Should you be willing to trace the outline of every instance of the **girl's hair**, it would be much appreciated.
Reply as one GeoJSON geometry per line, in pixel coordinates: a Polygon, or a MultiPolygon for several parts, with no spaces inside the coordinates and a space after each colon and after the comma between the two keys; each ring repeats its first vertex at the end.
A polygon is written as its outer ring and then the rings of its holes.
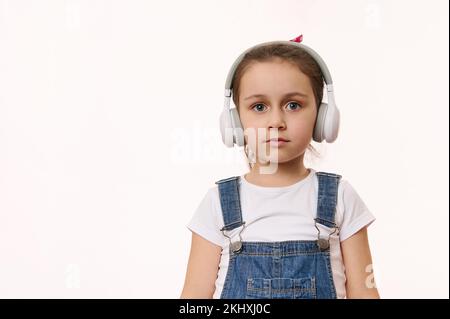
{"type": "MultiPolygon", "coordinates": [[[[249,67],[256,62],[269,62],[277,59],[291,63],[297,66],[301,72],[305,74],[309,78],[312,88],[316,104],[317,113],[323,97],[324,81],[323,76],[320,68],[316,61],[305,51],[302,48],[286,44],[270,44],[268,45],[260,46],[246,53],[240,63],[237,67],[232,80],[232,97],[238,111],[239,111],[239,104],[240,82],[242,77],[249,67]]],[[[308,148],[315,156],[320,157],[320,155],[310,143],[308,148]]]]}

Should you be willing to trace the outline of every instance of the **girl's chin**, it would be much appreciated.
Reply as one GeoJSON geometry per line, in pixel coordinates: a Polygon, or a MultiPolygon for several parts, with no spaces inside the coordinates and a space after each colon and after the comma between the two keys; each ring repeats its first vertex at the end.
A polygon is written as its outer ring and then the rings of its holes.
{"type": "Polygon", "coordinates": [[[280,157],[280,155],[277,159],[277,157],[267,157],[263,159],[259,159],[258,162],[260,164],[265,165],[263,164],[276,163],[281,164],[287,162],[288,162],[292,159],[288,158],[284,157],[286,156],[280,157]]]}

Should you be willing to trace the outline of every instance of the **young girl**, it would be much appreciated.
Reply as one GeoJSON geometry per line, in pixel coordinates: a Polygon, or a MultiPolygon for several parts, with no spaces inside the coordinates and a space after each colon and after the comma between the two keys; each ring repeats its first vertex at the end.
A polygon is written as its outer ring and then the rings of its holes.
{"type": "Polygon", "coordinates": [[[236,61],[229,72],[225,93],[225,109],[221,117],[222,138],[227,146],[244,146],[249,164],[249,173],[219,180],[209,190],[187,226],[192,232],[192,243],[182,298],[379,298],[372,271],[372,261],[368,241],[367,228],[375,219],[352,186],[338,174],[319,172],[304,166],[304,156],[306,149],[314,150],[310,144],[311,140],[332,142],[336,139],[339,123],[339,112],[334,103],[331,77],[325,64],[315,51],[303,45],[300,37],[294,40],[263,43],[246,50],[236,61]],[[324,80],[327,85],[328,104],[322,103],[324,80]],[[237,109],[228,109],[231,94],[237,109]]]}

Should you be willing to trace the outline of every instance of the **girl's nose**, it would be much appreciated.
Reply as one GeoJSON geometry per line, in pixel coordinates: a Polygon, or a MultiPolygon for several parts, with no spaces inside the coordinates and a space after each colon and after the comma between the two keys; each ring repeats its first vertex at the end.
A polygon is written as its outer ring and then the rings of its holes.
{"type": "Polygon", "coordinates": [[[286,126],[285,121],[283,116],[282,111],[278,110],[274,110],[270,116],[268,128],[285,128],[286,126]]]}

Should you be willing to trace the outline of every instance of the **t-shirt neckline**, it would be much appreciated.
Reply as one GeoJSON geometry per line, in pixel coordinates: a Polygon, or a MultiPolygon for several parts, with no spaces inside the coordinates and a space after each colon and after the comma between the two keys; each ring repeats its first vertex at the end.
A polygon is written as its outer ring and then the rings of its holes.
{"type": "Polygon", "coordinates": [[[291,191],[300,188],[301,186],[309,181],[315,173],[315,169],[309,168],[310,172],[309,173],[306,177],[299,181],[293,184],[286,186],[274,187],[262,186],[254,184],[246,180],[245,175],[245,174],[241,175],[240,177],[240,181],[242,185],[260,192],[277,193],[282,193],[291,191]]]}

